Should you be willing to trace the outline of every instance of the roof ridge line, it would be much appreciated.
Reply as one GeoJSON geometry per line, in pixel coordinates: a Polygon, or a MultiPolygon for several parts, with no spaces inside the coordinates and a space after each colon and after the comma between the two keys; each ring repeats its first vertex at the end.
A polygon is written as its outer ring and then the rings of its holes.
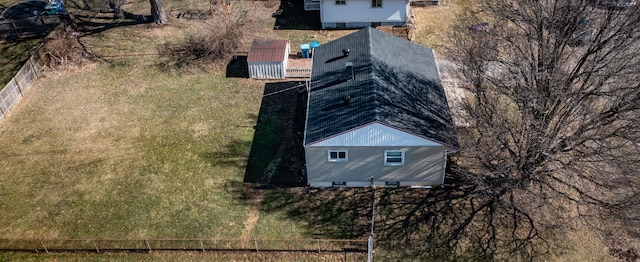
{"type": "Polygon", "coordinates": [[[379,92],[378,83],[376,77],[374,59],[373,48],[373,44],[372,31],[375,29],[371,27],[367,27],[368,48],[369,48],[368,52],[369,58],[368,56],[369,62],[369,76],[372,81],[372,89],[374,95],[372,103],[376,104],[375,105],[373,110],[374,114],[373,118],[375,121],[379,121],[380,114],[379,105],[380,104],[378,98],[379,92]]]}

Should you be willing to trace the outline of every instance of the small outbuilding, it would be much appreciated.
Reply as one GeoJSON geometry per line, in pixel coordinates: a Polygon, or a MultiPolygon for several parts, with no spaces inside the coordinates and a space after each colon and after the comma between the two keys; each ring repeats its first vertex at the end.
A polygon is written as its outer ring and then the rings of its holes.
{"type": "Polygon", "coordinates": [[[257,39],[253,41],[252,46],[247,58],[248,68],[250,78],[257,79],[284,79],[286,76],[286,72],[288,57],[290,50],[290,43],[286,40],[279,40],[257,39]]]}

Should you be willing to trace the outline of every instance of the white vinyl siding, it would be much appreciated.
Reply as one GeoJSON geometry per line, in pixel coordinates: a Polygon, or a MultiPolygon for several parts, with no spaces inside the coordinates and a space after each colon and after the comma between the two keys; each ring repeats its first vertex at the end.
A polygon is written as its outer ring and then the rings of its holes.
{"type": "Polygon", "coordinates": [[[321,0],[320,13],[322,26],[328,28],[335,28],[344,24],[347,28],[364,27],[371,25],[372,22],[380,22],[382,26],[389,25],[400,26],[406,23],[409,10],[409,1],[405,0],[387,0],[379,7],[372,8],[373,0],[367,1],[357,1],[351,0],[347,3],[343,4],[338,4],[339,0],[321,0]]]}
{"type": "Polygon", "coordinates": [[[379,146],[383,147],[404,146],[442,146],[442,145],[433,141],[386,126],[378,123],[375,123],[370,125],[364,126],[325,140],[319,141],[313,144],[308,145],[306,146],[319,147],[336,147],[359,146],[379,146]]]}

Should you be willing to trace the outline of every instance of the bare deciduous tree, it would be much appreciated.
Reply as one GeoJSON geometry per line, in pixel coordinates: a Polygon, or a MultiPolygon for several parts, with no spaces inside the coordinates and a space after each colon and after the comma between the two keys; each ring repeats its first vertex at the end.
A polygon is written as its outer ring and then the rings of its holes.
{"type": "Polygon", "coordinates": [[[163,24],[167,22],[167,18],[163,5],[163,1],[161,0],[150,0],[151,10],[151,14],[153,19],[156,24],[163,24]]]}
{"type": "MultiPolygon", "coordinates": [[[[469,94],[461,108],[467,124],[466,143],[458,158],[460,166],[455,174],[466,182],[474,185],[473,194],[478,195],[476,207],[485,207],[494,214],[491,221],[502,219],[511,226],[498,231],[511,231],[514,239],[530,239],[542,225],[552,228],[562,222],[578,218],[600,218],[620,211],[631,216],[639,214],[637,208],[640,162],[640,74],[640,14],[635,6],[607,6],[596,4],[592,1],[544,1],[489,0],[483,2],[479,12],[469,16],[477,21],[489,20],[491,27],[485,31],[459,29],[453,38],[454,47],[450,54],[457,58],[463,85],[469,94]]],[[[500,245],[500,240],[490,233],[486,239],[487,247],[500,245]]]]}

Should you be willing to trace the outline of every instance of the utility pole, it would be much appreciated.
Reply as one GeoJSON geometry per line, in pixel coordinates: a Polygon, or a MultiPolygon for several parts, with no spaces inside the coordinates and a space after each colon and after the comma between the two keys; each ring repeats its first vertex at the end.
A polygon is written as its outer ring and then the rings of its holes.
{"type": "Polygon", "coordinates": [[[374,232],[375,212],[375,194],[374,179],[372,175],[370,178],[372,194],[372,209],[370,235],[368,239],[368,262],[373,262],[373,246],[374,232]]]}

